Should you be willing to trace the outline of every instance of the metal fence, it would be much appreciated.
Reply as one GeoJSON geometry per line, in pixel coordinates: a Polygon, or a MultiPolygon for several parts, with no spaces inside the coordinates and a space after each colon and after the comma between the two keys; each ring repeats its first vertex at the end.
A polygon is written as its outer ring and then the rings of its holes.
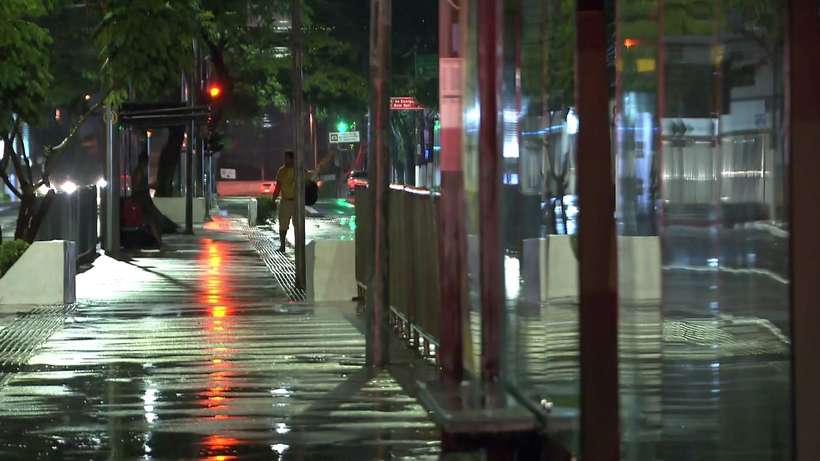
{"type": "Polygon", "coordinates": [[[38,231],[36,240],[40,241],[55,240],[70,240],[76,243],[78,260],[88,259],[95,254],[98,240],[97,227],[97,186],[87,186],[79,188],[73,193],[57,193],[38,231]]]}
{"type": "MultiPolygon", "coordinates": [[[[414,332],[402,332],[414,337],[420,335],[437,344],[440,337],[440,294],[438,252],[438,197],[427,191],[408,187],[394,186],[390,191],[390,210],[388,235],[389,255],[389,285],[391,309],[402,317],[402,322],[414,332]]],[[[365,290],[370,277],[372,265],[373,229],[371,194],[367,188],[357,188],[355,195],[356,205],[356,275],[360,288],[365,290]]]]}

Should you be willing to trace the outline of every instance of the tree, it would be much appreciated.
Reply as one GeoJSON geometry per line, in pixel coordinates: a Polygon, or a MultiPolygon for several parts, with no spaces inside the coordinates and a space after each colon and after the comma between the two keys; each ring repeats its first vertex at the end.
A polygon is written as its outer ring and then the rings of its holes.
{"type": "Polygon", "coordinates": [[[0,4],[0,55],[4,56],[4,62],[0,69],[0,136],[3,146],[3,155],[0,161],[0,176],[8,189],[22,201],[15,237],[30,242],[35,238],[30,229],[38,227],[55,193],[51,190],[43,200],[44,204],[39,211],[35,204],[35,191],[38,186],[33,172],[29,153],[25,150],[22,131],[22,122],[38,120],[39,110],[44,103],[53,78],[49,71],[49,47],[52,42],[47,30],[35,23],[34,19],[47,13],[47,4],[37,0],[14,0],[0,4]],[[8,171],[10,164],[18,180],[18,185],[12,183],[8,171]]]}
{"type": "MultiPolygon", "coordinates": [[[[290,100],[290,37],[288,16],[289,1],[229,0],[203,0],[198,6],[196,31],[212,70],[211,81],[220,85],[223,91],[219,103],[213,107],[209,134],[210,138],[221,137],[225,119],[259,121],[261,113],[273,106],[286,111],[290,100]]],[[[303,91],[308,105],[317,117],[325,118],[332,114],[341,118],[359,120],[366,109],[367,95],[367,15],[361,14],[361,2],[348,1],[349,5],[339,5],[339,1],[313,0],[306,3],[303,9],[303,33],[305,46],[303,91]]],[[[173,131],[162,153],[158,187],[158,195],[169,195],[181,143],[182,131],[173,131]]]]}
{"type": "Polygon", "coordinates": [[[68,8],[78,7],[68,0],[11,0],[0,3],[0,54],[5,58],[0,73],[0,138],[3,142],[3,157],[0,161],[0,178],[21,202],[15,237],[30,242],[34,240],[40,225],[55,196],[50,180],[54,162],[82,126],[104,103],[116,108],[131,93],[150,94],[167,90],[167,81],[190,62],[190,53],[184,45],[189,37],[191,15],[197,2],[150,0],[135,2],[124,0],[80,5],[93,18],[98,27],[79,31],[95,49],[100,60],[91,64],[84,62],[74,63],[73,72],[62,72],[63,80],[55,79],[51,72],[53,61],[61,59],[61,55],[52,53],[54,45],[53,34],[48,25],[65,28],[72,24],[48,22],[68,8]],[[51,99],[90,100],[84,111],[74,120],[64,138],[55,144],[46,146],[41,154],[44,161],[39,165],[32,162],[32,153],[26,151],[23,136],[24,125],[35,125],[41,121],[41,115],[51,99]],[[11,182],[12,173],[18,184],[11,182]],[[38,197],[38,190],[46,192],[38,197]],[[73,90],[74,96],[66,95],[73,90]]]}

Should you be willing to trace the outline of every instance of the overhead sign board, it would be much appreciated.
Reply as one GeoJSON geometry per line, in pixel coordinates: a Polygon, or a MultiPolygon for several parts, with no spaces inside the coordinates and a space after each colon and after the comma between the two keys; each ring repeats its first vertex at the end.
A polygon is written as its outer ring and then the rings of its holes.
{"type": "Polygon", "coordinates": [[[360,131],[350,131],[348,132],[330,132],[329,135],[330,139],[330,143],[356,143],[360,142],[360,131]]]}
{"type": "Polygon", "coordinates": [[[390,102],[390,110],[421,110],[425,108],[417,102],[418,101],[413,97],[391,97],[390,102]]]}

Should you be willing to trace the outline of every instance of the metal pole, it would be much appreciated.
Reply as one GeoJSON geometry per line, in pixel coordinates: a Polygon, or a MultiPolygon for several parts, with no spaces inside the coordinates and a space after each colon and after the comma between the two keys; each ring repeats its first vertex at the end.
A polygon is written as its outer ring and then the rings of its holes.
{"type": "Polygon", "coordinates": [[[185,234],[193,234],[193,200],[194,190],[193,167],[193,162],[194,138],[193,133],[195,129],[195,122],[191,121],[189,127],[186,152],[185,157],[185,228],[185,234]]]}
{"type": "Polygon", "coordinates": [[[305,238],[305,198],[304,193],[305,189],[304,166],[304,130],[302,80],[302,44],[301,21],[301,0],[292,0],[292,28],[291,32],[292,46],[292,61],[293,67],[292,71],[293,93],[292,97],[294,145],[295,151],[296,205],[296,210],[294,222],[295,232],[295,251],[296,287],[306,289],[305,238]]]}
{"type": "MultiPolygon", "coordinates": [[[[194,152],[196,139],[195,132],[196,128],[194,119],[190,121],[188,133],[188,147],[186,151],[185,174],[186,191],[185,196],[185,234],[193,234],[193,199],[195,191],[193,172],[194,166],[194,152]]],[[[188,102],[191,107],[195,106],[196,90],[197,70],[196,64],[188,82],[188,102]]],[[[197,50],[196,41],[193,41],[193,47],[194,55],[197,56],[197,50]]]]}
{"type": "Polygon", "coordinates": [[[318,149],[318,122],[316,116],[315,109],[315,105],[313,108],[313,143],[314,159],[314,163],[317,175],[319,174],[318,170],[319,166],[318,149]]]}
{"type": "Polygon", "coordinates": [[[315,112],[315,106],[311,105],[309,109],[309,119],[310,137],[310,141],[313,152],[314,168],[315,174],[319,175],[318,174],[318,164],[319,166],[318,157],[317,127],[315,112]]]}
{"type": "MultiPolygon", "coordinates": [[[[180,153],[180,163],[176,172],[177,186],[176,188],[182,196],[186,196],[186,186],[187,184],[185,174],[187,170],[187,165],[188,161],[187,157],[184,153],[180,153]]],[[[191,105],[190,96],[190,90],[186,74],[183,70],[180,75],[181,83],[181,100],[191,105]]]]}
{"type": "Polygon", "coordinates": [[[606,65],[607,40],[603,0],[579,0],[577,4],[576,27],[576,97],[580,128],[577,140],[577,183],[581,211],[579,231],[580,335],[581,371],[581,451],[586,460],[617,461],[620,456],[620,434],[618,380],[618,315],[616,245],[614,215],[615,203],[608,106],[608,77],[606,65]]]}
{"type": "Polygon", "coordinates": [[[212,181],[211,166],[211,161],[213,153],[208,151],[208,147],[207,140],[203,138],[202,143],[201,154],[203,159],[202,178],[202,188],[205,204],[205,214],[204,218],[206,222],[211,221],[210,212],[212,204],[211,187],[210,185],[212,181]]]}
{"type": "Polygon", "coordinates": [[[815,0],[790,0],[787,11],[786,68],[786,129],[790,187],[787,200],[790,205],[791,303],[792,352],[793,356],[792,377],[793,394],[792,407],[794,422],[794,460],[805,461],[820,459],[820,440],[817,436],[816,423],[820,417],[820,368],[816,363],[820,350],[820,311],[817,306],[820,295],[820,286],[817,282],[817,263],[820,259],[820,216],[817,212],[817,205],[820,201],[820,184],[817,180],[817,173],[820,169],[820,158],[817,154],[817,148],[820,144],[820,87],[817,83],[817,77],[820,73],[820,52],[816,46],[820,41],[820,4],[815,0]]]}
{"type": "Polygon", "coordinates": [[[106,162],[106,176],[107,186],[105,192],[105,249],[107,254],[112,257],[119,257],[120,247],[120,191],[119,156],[114,153],[114,132],[113,113],[110,107],[105,107],[105,140],[106,162]]]}
{"type": "MultiPolygon", "coordinates": [[[[151,141],[152,133],[149,129],[146,132],[146,151],[149,161],[148,159],[148,164],[146,168],[148,173],[147,172],[149,179],[151,170],[150,166],[151,150],[151,141]]],[[[150,183],[150,178],[149,181],[150,183]]]]}
{"type": "Polygon", "coordinates": [[[478,39],[478,78],[480,111],[479,146],[479,173],[480,177],[479,198],[480,256],[481,342],[481,363],[482,381],[493,382],[499,380],[501,368],[503,285],[502,247],[500,221],[501,195],[501,106],[500,102],[502,67],[502,0],[478,0],[478,21],[481,32],[478,39]]]}
{"type": "MultiPolygon", "coordinates": [[[[439,260],[441,308],[441,344],[438,352],[441,365],[441,376],[444,381],[459,382],[463,377],[463,342],[465,315],[463,295],[464,265],[466,250],[464,220],[463,170],[461,165],[462,105],[461,75],[462,63],[456,40],[452,40],[459,22],[459,12],[450,2],[439,1],[439,39],[440,67],[439,90],[441,118],[440,138],[441,148],[441,183],[438,213],[440,226],[439,247],[439,260]]],[[[462,8],[466,8],[466,3],[462,3],[462,8]]]]}
{"type": "Polygon", "coordinates": [[[390,0],[371,0],[370,63],[371,68],[370,123],[369,142],[372,159],[369,163],[370,190],[373,216],[373,252],[372,271],[368,285],[367,296],[367,364],[376,368],[389,364],[388,338],[389,300],[389,254],[388,235],[390,164],[389,145],[390,47],[392,4],[390,0]]]}

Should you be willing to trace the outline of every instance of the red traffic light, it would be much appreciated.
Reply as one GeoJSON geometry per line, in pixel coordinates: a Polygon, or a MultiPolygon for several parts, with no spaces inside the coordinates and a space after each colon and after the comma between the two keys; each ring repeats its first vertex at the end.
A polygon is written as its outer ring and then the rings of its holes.
{"type": "Polygon", "coordinates": [[[208,89],[208,93],[211,98],[212,99],[216,99],[220,97],[222,93],[222,89],[220,86],[216,85],[210,85],[208,89]]]}

